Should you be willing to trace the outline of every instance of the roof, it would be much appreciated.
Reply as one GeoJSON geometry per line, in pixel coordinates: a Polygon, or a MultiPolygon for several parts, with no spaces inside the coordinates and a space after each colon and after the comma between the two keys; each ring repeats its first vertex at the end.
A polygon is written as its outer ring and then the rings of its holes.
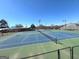
{"type": "Polygon", "coordinates": [[[67,25],[60,28],[61,29],[79,29],[79,24],[74,23],[71,23],[67,24],[67,25]]]}

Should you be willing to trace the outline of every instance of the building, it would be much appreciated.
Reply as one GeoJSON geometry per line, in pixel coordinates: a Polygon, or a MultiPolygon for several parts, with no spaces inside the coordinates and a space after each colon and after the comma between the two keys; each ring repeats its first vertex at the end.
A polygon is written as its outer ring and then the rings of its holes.
{"type": "Polygon", "coordinates": [[[69,30],[79,30],[79,24],[75,23],[71,23],[67,24],[60,28],[62,30],[66,30],[64,29],[69,30]]]}

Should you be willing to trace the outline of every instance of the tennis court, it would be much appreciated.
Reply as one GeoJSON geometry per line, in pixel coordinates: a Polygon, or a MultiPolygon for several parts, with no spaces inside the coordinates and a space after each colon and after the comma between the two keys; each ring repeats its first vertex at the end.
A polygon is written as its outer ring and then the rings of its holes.
{"type": "Polygon", "coordinates": [[[64,32],[57,32],[45,31],[46,32],[42,31],[40,32],[42,32],[49,36],[49,38],[45,37],[44,35],[39,32],[35,31],[31,32],[20,33],[13,37],[8,39],[8,40],[3,41],[5,42],[0,43],[0,48],[4,48],[13,47],[19,46],[32,44],[39,43],[47,42],[52,40],[52,41],[55,41],[55,39],[60,40],[68,39],[71,38],[75,38],[79,37],[79,35],[77,34],[64,32]],[[51,40],[50,40],[50,39],[51,39],[51,40]]]}
{"type": "MultiPolygon", "coordinates": [[[[21,58],[30,56],[35,55],[42,53],[43,53],[56,50],[59,49],[72,46],[79,45],[79,36],[78,32],[76,33],[77,32],[73,33],[75,32],[60,31],[53,31],[48,30],[46,31],[42,31],[42,32],[51,37],[50,39],[44,35],[37,31],[22,32],[16,35],[15,36],[8,39],[0,43],[0,56],[9,56],[10,58],[10,59],[14,58],[12,59],[20,59],[21,58]],[[62,44],[57,44],[53,41],[50,40],[52,37],[55,41],[54,37],[55,38],[56,38],[62,43],[64,44],[60,45],[62,44]]],[[[52,58],[57,59],[57,52],[52,52],[54,53],[50,53],[43,55],[41,55],[36,57],[28,58],[29,59],[51,59],[52,58]]],[[[64,58],[65,59],[70,59],[70,57],[69,52],[70,54],[69,49],[65,49],[67,50],[63,50],[61,51],[62,55],[62,59],[64,58]]],[[[78,58],[78,51],[77,53],[78,49],[79,48],[75,49],[75,55],[77,56],[76,59],[78,58]]]]}
{"type": "Polygon", "coordinates": [[[35,31],[34,32],[30,32],[20,33],[13,37],[8,39],[3,42],[0,43],[0,48],[4,48],[13,47],[25,45],[33,44],[37,43],[41,43],[50,41],[50,40],[39,33],[40,32],[35,31]]]}

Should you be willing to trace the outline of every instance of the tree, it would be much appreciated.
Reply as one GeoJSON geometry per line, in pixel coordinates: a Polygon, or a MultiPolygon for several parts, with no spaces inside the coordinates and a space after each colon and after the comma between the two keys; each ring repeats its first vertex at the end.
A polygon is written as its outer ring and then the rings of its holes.
{"type": "Polygon", "coordinates": [[[1,19],[0,24],[0,28],[9,28],[7,21],[3,19],[1,19]]]}
{"type": "Polygon", "coordinates": [[[23,28],[23,25],[22,24],[18,24],[14,27],[17,28],[23,28]]]}
{"type": "Polygon", "coordinates": [[[33,24],[29,27],[33,30],[35,30],[36,26],[33,24]]]}
{"type": "Polygon", "coordinates": [[[1,32],[3,37],[3,33],[5,32],[4,28],[9,28],[7,21],[3,19],[1,19],[0,24],[1,32]]]}

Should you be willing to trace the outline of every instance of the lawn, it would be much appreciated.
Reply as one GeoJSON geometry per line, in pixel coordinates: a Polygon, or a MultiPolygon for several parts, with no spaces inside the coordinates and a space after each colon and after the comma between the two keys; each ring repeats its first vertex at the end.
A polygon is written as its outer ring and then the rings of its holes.
{"type": "MultiPolygon", "coordinates": [[[[10,58],[11,59],[18,59],[24,57],[30,56],[38,54],[47,52],[52,51],[63,48],[67,47],[76,46],[74,45],[79,45],[79,38],[73,38],[69,39],[61,40],[59,42],[63,44],[57,44],[52,41],[41,43],[34,44],[21,46],[17,47],[2,49],[0,49],[0,56],[9,56],[10,58]]],[[[50,53],[42,55],[36,57],[28,58],[29,59],[57,59],[57,52],[52,52],[54,53],[50,53]]],[[[70,55],[68,54],[70,54],[69,49],[64,49],[66,50],[61,50],[61,59],[70,59],[70,55]]],[[[75,48],[74,51],[74,57],[75,59],[79,59],[79,55],[78,57],[79,53],[79,48],[75,48]]],[[[64,32],[68,32],[77,33],[78,35],[79,31],[66,31],[64,32]]],[[[53,31],[52,29],[52,32],[60,32],[60,30],[55,30],[53,31]]]]}

